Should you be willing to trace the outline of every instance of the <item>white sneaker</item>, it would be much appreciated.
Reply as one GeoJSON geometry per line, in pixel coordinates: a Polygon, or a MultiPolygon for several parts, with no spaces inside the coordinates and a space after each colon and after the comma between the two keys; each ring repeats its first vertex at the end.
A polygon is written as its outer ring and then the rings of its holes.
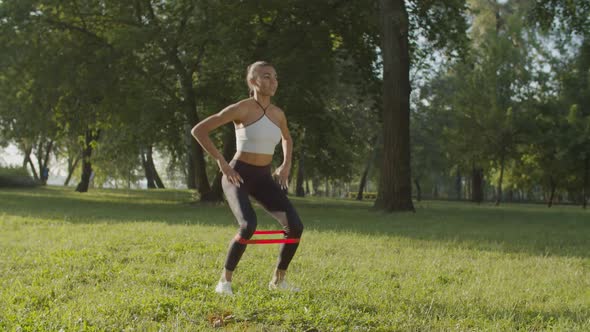
{"type": "Polygon", "coordinates": [[[277,283],[271,281],[268,286],[269,290],[285,291],[294,292],[300,292],[300,289],[291,285],[289,285],[283,278],[283,280],[277,283]]]}
{"type": "Polygon", "coordinates": [[[219,294],[233,296],[233,293],[231,285],[231,281],[226,281],[225,279],[221,279],[218,283],[215,289],[215,292],[219,294]]]}

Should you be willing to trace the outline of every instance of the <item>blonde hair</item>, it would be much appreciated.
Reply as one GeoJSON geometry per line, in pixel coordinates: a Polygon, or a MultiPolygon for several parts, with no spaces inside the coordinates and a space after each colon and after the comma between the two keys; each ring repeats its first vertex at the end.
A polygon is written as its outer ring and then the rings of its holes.
{"type": "Polygon", "coordinates": [[[251,85],[250,80],[254,78],[254,73],[257,68],[262,67],[272,67],[274,66],[270,63],[265,61],[256,61],[247,67],[247,71],[246,80],[249,90],[249,96],[252,97],[254,96],[254,90],[252,86],[251,85]]]}

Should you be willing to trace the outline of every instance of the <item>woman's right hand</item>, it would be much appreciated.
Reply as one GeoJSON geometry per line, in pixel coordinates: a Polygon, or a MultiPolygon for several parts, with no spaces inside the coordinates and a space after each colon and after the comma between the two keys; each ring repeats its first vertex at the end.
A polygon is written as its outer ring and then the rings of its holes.
{"type": "Polygon", "coordinates": [[[230,164],[224,161],[220,161],[219,166],[221,171],[226,177],[229,182],[239,187],[241,183],[245,183],[241,177],[238,172],[233,169],[230,164]]]}

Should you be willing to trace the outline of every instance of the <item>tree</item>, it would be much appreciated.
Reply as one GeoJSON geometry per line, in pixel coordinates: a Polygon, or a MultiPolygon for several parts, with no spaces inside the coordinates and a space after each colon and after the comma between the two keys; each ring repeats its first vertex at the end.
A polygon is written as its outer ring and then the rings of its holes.
{"type": "Polygon", "coordinates": [[[503,194],[502,188],[506,165],[518,156],[518,145],[523,141],[523,127],[531,120],[529,102],[533,96],[532,81],[532,60],[529,54],[531,36],[522,24],[522,17],[526,15],[528,8],[526,4],[514,3],[501,4],[487,1],[470,1],[470,11],[473,23],[469,34],[471,42],[467,53],[457,61],[449,63],[432,82],[430,90],[433,95],[427,100],[433,111],[437,109],[446,114],[449,120],[443,132],[445,150],[451,155],[458,172],[471,172],[471,193],[473,202],[481,203],[484,198],[484,179],[494,177],[496,181],[496,205],[501,202],[503,194]]]}
{"type": "Polygon", "coordinates": [[[16,144],[24,155],[23,167],[29,166],[35,179],[46,185],[49,168],[49,159],[59,134],[57,126],[52,113],[59,99],[59,95],[54,88],[59,81],[51,67],[54,59],[47,57],[42,58],[37,56],[55,48],[59,41],[54,38],[45,30],[37,28],[27,23],[21,24],[17,14],[21,12],[22,8],[18,7],[13,8],[15,16],[6,15],[10,4],[4,4],[0,17],[0,28],[2,33],[0,39],[0,47],[4,50],[0,56],[0,62],[5,70],[0,76],[0,92],[3,97],[0,103],[0,126],[3,138],[16,144]],[[33,163],[32,154],[36,157],[37,165],[33,163]]]}
{"type": "Polygon", "coordinates": [[[539,0],[534,2],[535,4],[530,13],[530,18],[528,22],[534,25],[539,24],[544,30],[555,29],[563,31],[567,35],[574,33],[581,35],[587,34],[590,30],[590,3],[585,0],[572,0],[568,1],[550,0],[539,0]]]}
{"type": "Polygon", "coordinates": [[[411,49],[410,38],[418,36],[420,31],[440,49],[460,45],[465,38],[466,20],[463,14],[466,8],[464,1],[418,1],[407,3],[400,0],[380,0],[381,44],[383,63],[383,124],[384,150],[378,196],[375,207],[388,211],[414,211],[411,195],[410,142],[410,104],[409,99],[411,90],[409,73],[411,64],[411,49]]]}
{"type": "Polygon", "coordinates": [[[395,1],[381,0],[381,9],[383,68],[383,122],[384,152],[379,193],[375,205],[379,208],[389,211],[414,211],[411,195],[411,188],[409,120],[409,98],[411,89],[409,79],[410,62],[409,37],[409,20],[404,1],[395,1]]]}
{"type": "MultiPolygon", "coordinates": [[[[577,165],[575,170],[571,170],[573,174],[581,174],[582,184],[575,187],[581,187],[582,195],[582,207],[586,207],[587,202],[590,161],[588,147],[588,124],[590,113],[588,107],[590,92],[588,74],[590,70],[589,58],[590,54],[590,2],[583,0],[576,0],[564,2],[553,0],[536,1],[530,16],[530,22],[538,22],[540,27],[539,32],[545,36],[553,34],[559,45],[567,44],[572,45],[572,36],[581,38],[581,44],[576,57],[569,63],[562,64],[558,59],[553,59],[552,69],[556,73],[558,90],[554,93],[558,95],[560,107],[568,111],[567,117],[562,113],[562,117],[566,119],[570,136],[564,144],[570,155],[570,165],[577,165]]],[[[567,54],[566,49],[562,47],[560,51],[560,56],[567,54]]],[[[549,53],[548,58],[553,58],[549,53]]],[[[579,176],[573,176],[575,180],[579,176]]]]}
{"type": "Polygon", "coordinates": [[[579,174],[582,181],[576,181],[580,184],[574,187],[581,188],[582,193],[581,198],[583,208],[586,208],[589,195],[590,185],[589,175],[590,171],[590,58],[590,37],[585,37],[576,57],[573,62],[563,74],[561,81],[563,85],[562,94],[563,106],[569,108],[569,114],[567,115],[568,131],[569,138],[566,143],[570,152],[572,160],[572,164],[576,166],[573,174],[579,174]]]}

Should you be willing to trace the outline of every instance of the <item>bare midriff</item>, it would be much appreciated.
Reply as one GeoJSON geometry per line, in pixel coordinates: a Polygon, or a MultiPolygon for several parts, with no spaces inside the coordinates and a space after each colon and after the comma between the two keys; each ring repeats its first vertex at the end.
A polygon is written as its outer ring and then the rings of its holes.
{"type": "Polygon", "coordinates": [[[241,151],[237,151],[233,159],[235,160],[239,160],[245,163],[257,166],[265,166],[271,164],[273,156],[269,154],[264,154],[256,153],[241,151]]]}

